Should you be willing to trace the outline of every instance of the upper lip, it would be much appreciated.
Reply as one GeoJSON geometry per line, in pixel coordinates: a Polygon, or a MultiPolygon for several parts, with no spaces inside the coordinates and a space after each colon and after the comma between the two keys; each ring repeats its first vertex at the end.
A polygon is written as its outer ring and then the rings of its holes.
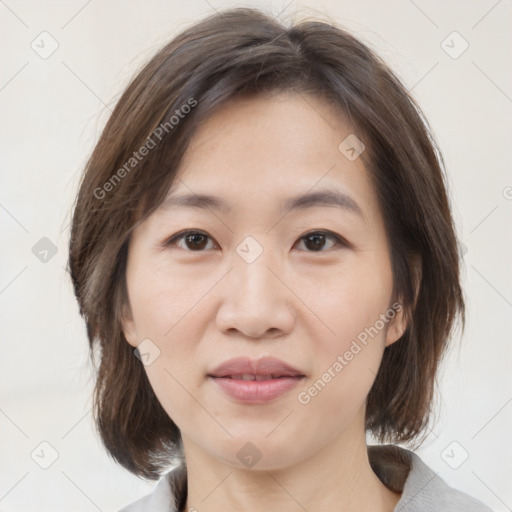
{"type": "Polygon", "coordinates": [[[278,377],[282,376],[299,377],[305,376],[301,371],[282,361],[273,357],[265,357],[255,360],[244,357],[239,357],[224,362],[209,373],[208,376],[217,377],[224,377],[247,374],[278,377]]]}

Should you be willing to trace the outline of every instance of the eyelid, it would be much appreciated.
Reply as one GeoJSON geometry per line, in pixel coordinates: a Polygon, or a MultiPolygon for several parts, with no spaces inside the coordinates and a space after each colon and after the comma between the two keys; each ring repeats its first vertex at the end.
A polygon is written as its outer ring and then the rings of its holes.
{"type": "MultiPolygon", "coordinates": [[[[347,240],[342,236],[329,230],[323,229],[313,229],[300,236],[297,241],[301,241],[311,235],[315,234],[319,234],[324,235],[328,238],[332,238],[336,243],[335,248],[337,246],[347,248],[351,248],[354,246],[347,240]]],[[[303,251],[305,252],[314,253],[331,252],[328,250],[326,251],[303,251]]]]}
{"type": "MultiPolygon", "coordinates": [[[[352,244],[342,236],[329,230],[323,229],[312,229],[298,237],[296,244],[311,235],[316,234],[324,235],[335,240],[337,246],[348,248],[353,248],[353,244],[352,244]]],[[[187,235],[192,234],[199,234],[203,235],[214,242],[214,238],[201,229],[194,229],[189,228],[181,231],[164,240],[159,246],[163,249],[167,248],[172,245],[176,245],[178,241],[187,235]]],[[[301,251],[303,252],[316,253],[329,252],[329,250],[326,251],[322,250],[320,251],[301,251]]],[[[207,252],[204,250],[196,251],[183,249],[188,252],[207,252]]],[[[218,246],[217,242],[214,243],[218,246]]]]}
{"type": "MultiPolygon", "coordinates": [[[[159,246],[164,249],[172,245],[176,245],[178,241],[187,235],[192,234],[199,234],[203,235],[209,239],[214,240],[208,233],[200,229],[194,229],[188,228],[177,233],[165,239],[159,246]]],[[[193,251],[189,250],[188,252],[206,252],[204,251],[193,251]]]]}

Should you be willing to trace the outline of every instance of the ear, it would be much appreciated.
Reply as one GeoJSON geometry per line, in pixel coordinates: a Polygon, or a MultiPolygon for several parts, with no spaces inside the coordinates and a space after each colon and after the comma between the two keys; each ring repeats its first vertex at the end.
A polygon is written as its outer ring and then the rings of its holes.
{"type": "Polygon", "coordinates": [[[134,347],[138,347],[138,337],[136,332],[135,325],[129,304],[125,303],[122,308],[122,317],[121,321],[123,334],[128,343],[134,347]]]}
{"type": "MultiPolygon", "coordinates": [[[[401,298],[391,306],[395,312],[395,316],[391,319],[386,336],[386,346],[391,345],[402,337],[408,325],[407,315],[403,305],[403,301],[401,298]]],[[[420,289],[422,274],[422,266],[420,254],[414,254],[410,259],[412,274],[414,293],[414,299],[410,309],[411,314],[415,310],[420,289]]]]}
{"type": "Polygon", "coordinates": [[[395,312],[394,317],[390,320],[388,328],[386,335],[386,340],[385,345],[386,347],[392,344],[401,338],[405,331],[407,327],[407,322],[406,317],[405,310],[401,302],[397,301],[389,308],[395,312]]]}

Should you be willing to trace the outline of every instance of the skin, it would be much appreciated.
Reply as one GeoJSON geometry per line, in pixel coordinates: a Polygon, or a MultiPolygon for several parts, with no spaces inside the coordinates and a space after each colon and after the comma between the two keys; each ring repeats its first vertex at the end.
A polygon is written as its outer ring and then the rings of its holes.
{"type": "Polygon", "coordinates": [[[185,510],[194,507],[202,512],[225,510],[350,511],[391,512],[402,495],[386,488],[372,470],[368,460],[364,421],[366,399],[377,373],[385,347],[399,339],[405,328],[402,312],[398,312],[308,404],[299,403],[298,394],[313,385],[364,330],[375,323],[394,303],[388,241],[374,191],[362,157],[350,162],[337,147],[353,131],[340,112],[319,98],[296,94],[280,93],[269,96],[231,100],[206,121],[195,134],[170,193],[205,193],[220,197],[231,206],[232,212],[177,206],[162,206],[135,229],[130,242],[126,277],[129,303],[125,310],[123,328],[127,341],[134,347],[148,337],[161,353],[145,370],[157,397],[182,434],[188,473],[188,498],[185,510]],[[299,369],[306,376],[297,387],[267,404],[241,404],[226,395],[205,375],[221,363],[235,356],[274,356],[299,369]],[[332,206],[318,206],[296,211],[279,211],[279,204],[287,197],[322,188],[336,189],[350,196],[360,207],[362,214],[332,206]],[[249,234],[263,247],[262,255],[248,264],[235,250],[249,234]],[[249,469],[236,455],[248,441],[255,445],[262,458],[249,469]],[[350,245],[340,245],[328,236],[317,248],[304,235],[326,229],[346,239],[350,245]],[[186,236],[167,247],[164,242],[184,229],[199,230],[208,237],[187,243],[186,236]]]}

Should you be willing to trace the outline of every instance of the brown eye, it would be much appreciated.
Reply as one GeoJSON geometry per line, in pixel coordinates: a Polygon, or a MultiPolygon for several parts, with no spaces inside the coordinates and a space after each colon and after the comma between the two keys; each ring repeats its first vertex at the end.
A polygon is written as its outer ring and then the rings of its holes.
{"type": "Polygon", "coordinates": [[[194,234],[189,234],[185,236],[185,243],[189,249],[190,248],[194,250],[198,249],[201,250],[206,246],[207,238],[206,236],[200,233],[192,233],[194,234]]]}
{"type": "MultiPolygon", "coordinates": [[[[213,239],[205,233],[201,231],[188,230],[177,234],[164,243],[165,247],[176,246],[190,252],[200,252],[214,248],[219,246],[215,244],[208,246],[210,240],[213,244],[213,239]]],[[[346,247],[350,246],[343,238],[331,232],[321,231],[316,231],[306,234],[298,240],[304,243],[307,252],[325,252],[326,245],[327,249],[339,246],[346,247]]]]}
{"type": "Polygon", "coordinates": [[[346,242],[340,237],[331,232],[318,231],[314,232],[310,232],[299,239],[303,241],[305,245],[309,252],[326,252],[322,250],[325,248],[326,242],[329,239],[334,241],[331,247],[338,245],[347,246],[346,242]]]}
{"type": "Polygon", "coordinates": [[[208,242],[211,238],[207,234],[200,231],[192,231],[191,230],[184,232],[180,233],[174,236],[164,244],[167,246],[172,246],[174,245],[191,252],[200,252],[207,248],[208,242]]]}

